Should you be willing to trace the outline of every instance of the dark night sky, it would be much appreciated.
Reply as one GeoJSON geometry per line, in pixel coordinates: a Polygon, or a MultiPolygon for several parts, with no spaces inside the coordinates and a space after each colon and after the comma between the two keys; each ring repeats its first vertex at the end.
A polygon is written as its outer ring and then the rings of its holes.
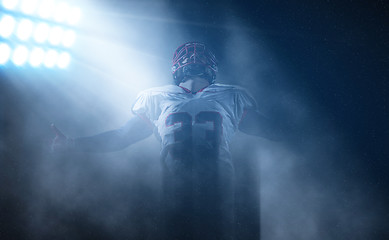
{"type": "Polygon", "coordinates": [[[358,1],[324,1],[316,2],[300,1],[299,5],[292,1],[287,3],[283,2],[264,1],[259,3],[236,5],[241,17],[252,27],[262,30],[272,43],[272,51],[276,52],[278,60],[293,74],[292,88],[311,101],[315,107],[326,113],[329,120],[337,126],[351,143],[353,150],[366,157],[363,161],[368,160],[366,167],[372,170],[371,174],[378,173],[377,180],[386,176],[388,153],[387,147],[388,139],[388,75],[388,5],[381,1],[362,2],[358,1]]]}
{"type": "MultiPolygon", "coordinates": [[[[267,60],[276,63],[288,75],[287,79],[280,77],[275,73],[269,73],[263,83],[276,93],[290,91],[308,103],[311,110],[310,117],[303,122],[293,122],[297,132],[304,131],[295,147],[306,153],[307,143],[302,138],[326,132],[327,126],[337,130],[336,136],[344,140],[343,148],[328,164],[337,170],[336,176],[344,176],[345,181],[350,181],[341,185],[346,189],[357,184],[368,202],[365,206],[376,205],[385,206],[375,212],[376,221],[380,222],[371,239],[379,239],[389,236],[389,231],[384,227],[389,215],[387,206],[389,190],[389,104],[388,100],[389,80],[389,50],[389,4],[384,1],[260,1],[184,1],[172,0],[167,2],[179,22],[172,26],[185,29],[187,36],[203,40],[212,46],[219,57],[222,66],[228,66],[228,59],[237,57],[223,50],[228,47],[224,40],[232,33],[226,19],[232,15],[242,23],[241,30],[254,41],[255,48],[263,42],[272,54],[267,60]]],[[[33,97],[38,96],[37,92],[24,94],[22,90],[13,86],[6,68],[1,68],[0,73],[0,132],[3,143],[0,147],[1,166],[0,173],[0,239],[29,239],[30,233],[22,226],[26,224],[25,206],[29,201],[25,195],[31,193],[28,182],[33,175],[28,172],[28,167],[33,165],[38,161],[24,162],[29,155],[28,151],[36,145],[28,143],[34,136],[26,136],[21,128],[25,123],[25,118],[32,116],[39,120],[45,117],[30,114],[24,106],[28,105],[33,97]]],[[[99,227],[93,223],[84,221],[82,211],[67,217],[63,224],[74,224],[79,226],[80,235],[72,235],[85,239],[95,236],[86,232],[99,227]],[[72,218],[76,219],[74,223],[65,222],[72,218]]],[[[131,1],[102,1],[98,1],[110,5],[114,9],[129,9],[131,1]]],[[[267,109],[268,113],[276,117],[287,117],[294,114],[288,111],[267,109]]],[[[310,163],[314,173],[328,175],[322,178],[329,178],[330,173],[321,170],[320,166],[310,163]]],[[[237,81],[232,83],[255,88],[259,87],[254,82],[237,81]]],[[[48,130],[37,136],[45,140],[51,137],[48,130]]],[[[257,67],[258,62],[251,62],[246,68],[251,70],[257,67]]],[[[109,232],[100,231],[95,234],[106,234],[105,239],[110,239],[109,232]]],[[[270,98],[279,103],[284,102],[275,95],[270,98]]],[[[347,239],[345,235],[335,235],[335,239],[347,239]]],[[[43,122],[37,127],[43,129],[49,122],[43,122]]],[[[150,1],[143,1],[151,6],[158,1],[150,1]]],[[[175,48],[167,45],[168,52],[175,48]]],[[[77,124],[82,125],[82,120],[78,120],[77,124]]],[[[259,96],[256,100],[264,100],[259,96]]]]}

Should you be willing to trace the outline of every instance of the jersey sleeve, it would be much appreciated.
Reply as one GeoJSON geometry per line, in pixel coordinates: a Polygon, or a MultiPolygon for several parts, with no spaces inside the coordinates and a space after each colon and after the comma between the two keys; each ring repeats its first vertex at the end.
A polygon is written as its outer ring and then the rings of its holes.
{"type": "Polygon", "coordinates": [[[244,118],[247,111],[252,110],[254,111],[257,110],[257,105],[255,99],[244,89],[239,89],[236,94],[235,99],[236,103],[235,107],[235,111],[236,123],[240,124],[240,121],[244,118]]]}
{"type": "Polygon", "coordinates": [[[147,122],[153,126],[154,126],[154,122],[157,120],[160,113],[159,108],[157,102],[155,98],[151,93],[150,91],[143,91],[138,95],[136,100],[132,107],[132,112],[140,117],[147,122]]]}

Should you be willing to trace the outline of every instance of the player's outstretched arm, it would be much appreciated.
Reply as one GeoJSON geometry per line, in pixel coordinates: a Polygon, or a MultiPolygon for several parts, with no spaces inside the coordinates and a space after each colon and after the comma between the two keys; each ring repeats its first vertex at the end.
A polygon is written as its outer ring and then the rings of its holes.
{"type": "Polygon", "coordinates": [[[138,116],[134,116],[122,127],[118,129],[107,131],[93,136],[85,137],[73,138],[68,138],[54,126],[52,125],[53,130],[57,134],[53,141],[52,148],[53,151],[61,151],[66,150],[84,152],[108,152],[121,150],[136,142],[144,139],[150,136],[153,131],[147,123],[138,116]]]}
{"type": "Polygon", "coordinates": [[[242,119],[239,125],[239,130],[247,134],[266,138],[267,139],[275,141],[279,141],[284,140],[285,136],[285,132],[282,126],[273,121],[257,111],[253,110],[248,110],[245,115],[242,119]]]}

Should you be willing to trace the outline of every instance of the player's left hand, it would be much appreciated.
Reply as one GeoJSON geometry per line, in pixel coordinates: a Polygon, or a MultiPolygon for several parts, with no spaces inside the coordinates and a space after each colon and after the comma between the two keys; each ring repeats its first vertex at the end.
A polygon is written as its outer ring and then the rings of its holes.
{"type": "Polygon", "coordinates": [[[51,151],[54,152],[63,152],[71,150],[73,143],[73,139],[67,137],[53,124],[51,124],[51,128],[56,135],[53,139],[51,145],[51,151]]]}

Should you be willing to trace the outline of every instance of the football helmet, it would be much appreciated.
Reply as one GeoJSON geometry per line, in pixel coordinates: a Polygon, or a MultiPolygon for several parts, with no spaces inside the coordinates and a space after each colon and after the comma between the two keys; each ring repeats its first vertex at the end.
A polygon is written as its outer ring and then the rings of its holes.
{"type": "Polygon", "coordinates": [[[196,42],[188,42],[178,47],[174,53],[173,57],[172,68],[173,79],[175,84],[178,85],[183,81],[185,77],[192,76],[198,76],[203,77],[208,80],[210,84],[214,83],[216,78],[216,74],[218,70],[217,66],[217,62],[216,58],[214,54],[204,43],[196,42]]]}

